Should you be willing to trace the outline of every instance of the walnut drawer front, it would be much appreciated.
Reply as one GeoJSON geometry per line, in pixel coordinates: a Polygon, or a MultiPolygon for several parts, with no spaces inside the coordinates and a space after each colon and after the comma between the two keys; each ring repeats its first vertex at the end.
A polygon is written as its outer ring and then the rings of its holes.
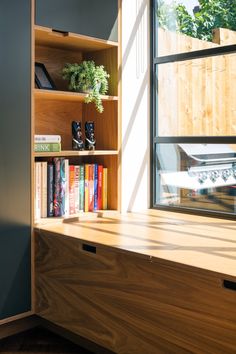
{"type": "Polygon", "coordinates": [[[223,279],[221,275],[203,270],[165,261],[160,259],[152,261],[148,258],[134,255],[100,245],[88,244],[78,239],[50,233],[46,231],[36,232],[36,311],[42,317],[62,327],[99,344],[117,353],[158,354],[198,353],[227,354],[236,353],[236,291],[230,290],[223,287],[223,279]]]}

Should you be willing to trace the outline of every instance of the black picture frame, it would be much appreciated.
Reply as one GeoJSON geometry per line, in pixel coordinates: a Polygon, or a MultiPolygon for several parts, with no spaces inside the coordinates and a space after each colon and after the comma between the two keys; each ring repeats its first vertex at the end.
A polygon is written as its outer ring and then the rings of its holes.
{"type": "Polygon", "coordinates": [[[56,89],[55,85],[48,72],[44,64],[42,63],[35,62],[35,82],[38,88],[41,89],[54,90],[56,89]]]}

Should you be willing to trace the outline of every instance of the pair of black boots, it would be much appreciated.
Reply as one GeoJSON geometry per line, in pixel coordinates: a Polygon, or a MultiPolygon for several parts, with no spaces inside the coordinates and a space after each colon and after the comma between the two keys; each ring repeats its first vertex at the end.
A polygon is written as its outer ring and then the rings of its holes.
{"type": "Polygon", "coordinates": [[[95,150],[96,140],[95,141],[94,130],[94,122],[90,121],[85,122],[85,145],[82,138],[82,131],[81,122],[73,121],[72,124],[72,149],[81,151],[82,150],[95,150]]]}

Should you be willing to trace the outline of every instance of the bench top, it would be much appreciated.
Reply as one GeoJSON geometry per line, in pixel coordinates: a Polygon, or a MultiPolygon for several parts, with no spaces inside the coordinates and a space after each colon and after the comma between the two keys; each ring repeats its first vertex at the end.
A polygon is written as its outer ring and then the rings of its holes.
{"type": "Polygon", "coordinates": [[[219,219],[172,212],[150,209],[142,212],[128,213],[123,214],[113,213],[98,217],[89,219],[79,220],[73,219],[69,222],[58,222],[39,226],[35,229],[47,231],[53,234],[58,234],[79,239],[86,242],[100,246],[114,248],[122,252],[130,252],[135,255],[144,258],[150,259],[154,262],[161,259],[185,265],[196,267],[200,269],[205,269],[229,276],[236,277],[236,222],[232,220],[219,219]]]}

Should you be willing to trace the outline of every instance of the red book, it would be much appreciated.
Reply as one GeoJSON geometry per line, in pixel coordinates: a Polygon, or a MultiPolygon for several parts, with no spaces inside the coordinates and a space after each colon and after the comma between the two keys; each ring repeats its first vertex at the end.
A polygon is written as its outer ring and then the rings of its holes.
{"type": "Polygon", "coordinates": [[[89,211],[93,211],[94,209],[94,165],[92,164],[90,165],[89,166],[89,211]]]}
{"type": "Polygon", "coordinates": [[[75,169],[73,165],[70,165],[69,168],[69,213],[70,215],[75,214],[75,169]]]}
{"type": "Polygon", "coordinates": [[[100,165],[98,167],[98,187],[97,191],[98,197],[98,210],[101,210],[102,208],[102,188],[103,172],[103,167],[104,166],[100,165]]]}

